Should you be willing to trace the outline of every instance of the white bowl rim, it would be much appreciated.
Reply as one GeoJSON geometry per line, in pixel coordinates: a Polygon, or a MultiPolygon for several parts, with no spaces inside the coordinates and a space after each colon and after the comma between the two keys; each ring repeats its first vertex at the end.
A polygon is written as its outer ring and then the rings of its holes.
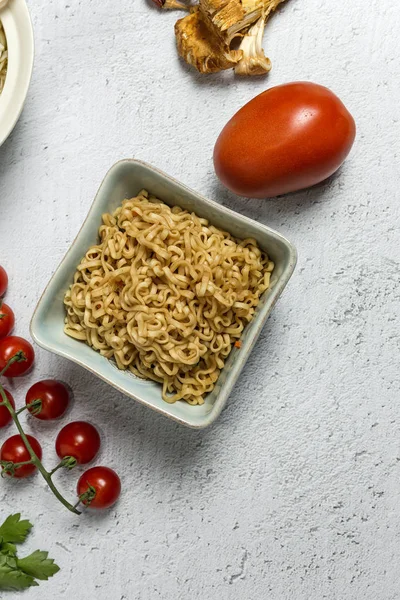
{"type": "MultiPolygon", "coordinates": [[[[86,223],[91,217],[95,209],[96,202],[104,183],[114,169],[125,163],[133,163],[149,169],[160,174],[165,178],[201,198],[204,203],[214,207],[217,206],[224,214],[232,214],[257,227],[267,231],[269,235],[278,239],[285,245],[289,252],[290,258],[289,265],[286,271],[281,277],[274,288],[270,307],[269,314],[286,286],[293,273],[296,266],[298,257],[296,248],[288,239],[278,232],[265,225],[232,210],[227,207],[205,197],[156,167],[143,161],[132,158],[126,158],[118,161],[111,166],[104,177],[89,208],[88,212],[79,230],[47,284],[37,303],[30,322],[30,333],[33,340],[42,348],[52,353],[71,361],[87,370],[125,395],[160,414],[185,426],[197,430],[203,429],[214,423],[221,413],[230,394],[228,393],[224,402],[217,403],[217,407],[210,411],[199,425],[164,410],[123,389],[117,384],[111,381],[100,372],[88,366],[84,361],[56,346],[51,345],[36,335],[35,323],[42,301],[61,267],[66,260],[86,223]]],[[[259,335],[257,335],[249,347],[245,363],[259,335]]],[[[259,333],[265,324],[264,319],[258,326],[259,333]]]]}
{"type": "Polygon", "coordinates": [[[32,74],[34,57],[34,43],[33,30],[28,8],[24,0],[10,0],[6,7],[0,10],[0,18],[6,35],[8,51],[8,65],[5,83],[3,91],[0,95],[0,147],[12,131],[22,111],[26,98],[32,74]]]}

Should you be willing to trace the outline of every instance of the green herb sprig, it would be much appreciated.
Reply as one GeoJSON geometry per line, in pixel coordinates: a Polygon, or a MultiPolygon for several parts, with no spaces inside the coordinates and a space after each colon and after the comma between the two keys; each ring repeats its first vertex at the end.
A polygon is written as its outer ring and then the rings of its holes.
{"type": "Polygon", "coordinates": [[[32,524],[27,520],[21,520],[21,515],[18,513],[9,516],[0,527],[0,590],[21,590],[38,585],[37,580],[47,580],[61,569],[54,562],[54,560],[48,557],[48,552],[37,550],[25,558],[18,558],[16,544],[24,542],[27,536],[32,528],[32,524]]]}

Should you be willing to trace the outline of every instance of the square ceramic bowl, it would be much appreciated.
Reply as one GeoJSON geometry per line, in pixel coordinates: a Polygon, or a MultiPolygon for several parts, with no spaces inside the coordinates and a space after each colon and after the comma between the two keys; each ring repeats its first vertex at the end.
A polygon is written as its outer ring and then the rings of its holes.
{"type": "Polygon", "coordinates": [[[150,165],[134,160],[124,160],[115,164],[109,171],[103,181],[82,227],[72,245],[47,286],[37,306],[31,322],[31,335],[37,344],[84,367],[129,397],[185,425],[199,429],[208,426],[217,418],[225,404],[275,303],[289,280],[296,263],[296,250],[283,236],[263,225],[249,219],[203,197],[150,165]],[[233,349],[213,391],[207,395],[205,403],[200,406],[192,406],[182,401],[170,405],[162,400],[160,384],[140,379],[128,372],[120,371],[114,364],[82,342],[69,337],[63,332],[65,314],[63,300],[65,292],[72,282],[76,267],[90,245],[97,243],[102,213],[113,212],[125,198],[133,197],[144,188],[171,206],[177,205],[208,219],[211,224],[228,231],[234,236],[240,238],[254,237],[276,264],[271,280],[271,286],[263,295],[253,320],[244,331],[241,349],[233,349]]]}

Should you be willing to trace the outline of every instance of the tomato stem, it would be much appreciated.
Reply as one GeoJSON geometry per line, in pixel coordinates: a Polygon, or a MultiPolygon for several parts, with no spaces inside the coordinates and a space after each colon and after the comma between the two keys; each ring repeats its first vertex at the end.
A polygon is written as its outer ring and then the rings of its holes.
{"type": "Polygon", "coordinates": [[[88,489],[83,493],[79,496],[79,502],[81,502],[85,504],[85,506],[89,506],[94,499],[96,495],[96,489],[88,483],[88,489]]]}
{"type": "Polygon", "coordinates": [[[15,475],[15,471],[20,467],[31,464],[33,464],[33,463],[32,459],[27,461],[16,463],[9,461],[0,461],[0,465],[2,468],[1,476],[3,477],[8,476],[12,477],[15,475]]]}
{"type": "Polygon", "coordinates": [[[63,467],[62,460],[60,463],[56,465],[57,466],[53,468],[49,473],[50,476],[54,476],[52,475],[58,470],[63,467]]]}
{"type": "Polygon", "coordinates": [[[68,456],[62,459],[50,473],[50,477],[51,476],[58,470],[62,468],[66,468],[69,470],[75,467],[77,463],[77,461],[74,457],[68,456]]]}
{"type": "MultiPolygon", "coordinates": [[[[81,514],[76,507],[69,503],[58,490],[52,480],[52,473],[47,471],[33,449],[22,427],[17,414],[14,410],[5,393],[3,386],[0,383],[0,394],[2,401],[1,405],[6,406],[10,414],[32,459],[25,464],[34,464],[42,475],[50,489],[57,498],[67,509],[76,514],[81,514]]],[[[11,364],[27,359],[19,356],[20,355],[26,356],[21,352],[19,352],[10,359],[4,368],[0,373],[0,376],[4,374],[11,364]]],[[[14,463],[20,466],[26,463],[14,463]]]]}
{"type": "Polygon", "coordinates": [[[0,376],[3,376],[7,370],[13,363],[18,362],[22,362],[27,360],[26,356],[23,351],[18,351],[14,356],[10,358],[5,366],[0,372],[0,376]]]}
{"type": "Polygon", "coordinates": [[[36,415],[40,413],[42,409],[42,400],[40,399],[35,399],[35,400],[26,405],[17,411],[17,415],[24,411],[25,410],[29,410],[29,411],[32,415],[36,415]]]}

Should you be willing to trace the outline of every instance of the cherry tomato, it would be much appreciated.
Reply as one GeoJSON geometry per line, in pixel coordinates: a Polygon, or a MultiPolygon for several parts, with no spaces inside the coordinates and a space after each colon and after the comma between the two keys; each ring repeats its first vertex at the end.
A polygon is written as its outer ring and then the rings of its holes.
{"type": "Polygon", "coordinates": [[[5,293],[7,289],[8,285],[8,277],[6,272],[4,268],[0,265],[0,297],[2,297],[5,293]]]}
{"type": "Polygon", "coordinates": [[[90,462],[97,454],[100,448],[100,436],[96,428],[90,423],[83,421],[78,421],[67,424],[58,434],[55,445],[57,454],[61,459],[68,457],[75,458],[78,464],[85,464],[90,462]]]}
{"type": "Polygon", "coordinates": [[[238,111],[226,125],[217,140],[214,151],[214,163],[216,174],[224,185],[238,195],[259,198],[272,197],[308,187],[320,182],[334,173],[346,159],[354,142],[356,130],[354,119],[340,100],[328,88],[308,82],[295,82],[271,88],[256,97],[238,111]]]}
{"type": "Polygon", "coordinates": [[[15,320],[14,314],[11,308],[7,304],[1,303],[0,299],[0,339],[5,337],[9,335],[14,328],[15,320]]]}
{"type": "Polygon", "coordinates": [[[32,409],[28,408],[29,412],[35,417],[41,420],[50,420],[60,418],[65,412],[69,403],[69,390],[64,384],[56,380],[48,380],[38,381],[29,389],[26,395],[26,405],[28,406],[38,400],[42,403],[37,407],[32,409]]]}
{"type": "MultiPolygon", "coordinates": [[[[11,415],[7,408],[4,406],[0,406],[0,428],[4,427],[10,423],[12,419],[11,415]]],[[[13,397],[9,391],[3,388],[4,392],[13,408],[14,410],[15,408],[15,403],[13,397]]],[[[1,397],[0,396],[0,401],[2,401],[1,397]]]]}
{"type": "Polygon", "coordinates": [[[96,509],[103,509],[112,506],[119,498],[121,490],[121,482],[119,477],[115,471],[107,467],[101,466],[96,466],[83,473],[78,482],[77,487],[77,493],[84,504],[96,509]]]}
{"type": "MultiPolygon", "coordinates": [[[[6,462],[18,463],[27,461],[31,458],[23,440],[19,434],[7,439],[2,446],[0,452],[0,460],[6,462]]],[[[16,478],[24,478],[35,472],[36,466],[32,464],[27,465],[15,469],[13,476],[16,478]]],[[[33,437],[27,434],[27,438],[33,450],[40,460],[42,457],[42,449],[38,441],[33,437]]]]}
{"type": "Polygon", "coordinates": [[[0,340],[0,371],[6,366],[8,361],[14,356],[20,352],[22,353],[22,357],[20,361],[13,363],[6,371],[4,375],[7,377],[17,377],[23,375],[29,371],[33,364],[35,355],[32,345],[26,340],[20,337],[14,336],[9,336],[0,340]]]}

